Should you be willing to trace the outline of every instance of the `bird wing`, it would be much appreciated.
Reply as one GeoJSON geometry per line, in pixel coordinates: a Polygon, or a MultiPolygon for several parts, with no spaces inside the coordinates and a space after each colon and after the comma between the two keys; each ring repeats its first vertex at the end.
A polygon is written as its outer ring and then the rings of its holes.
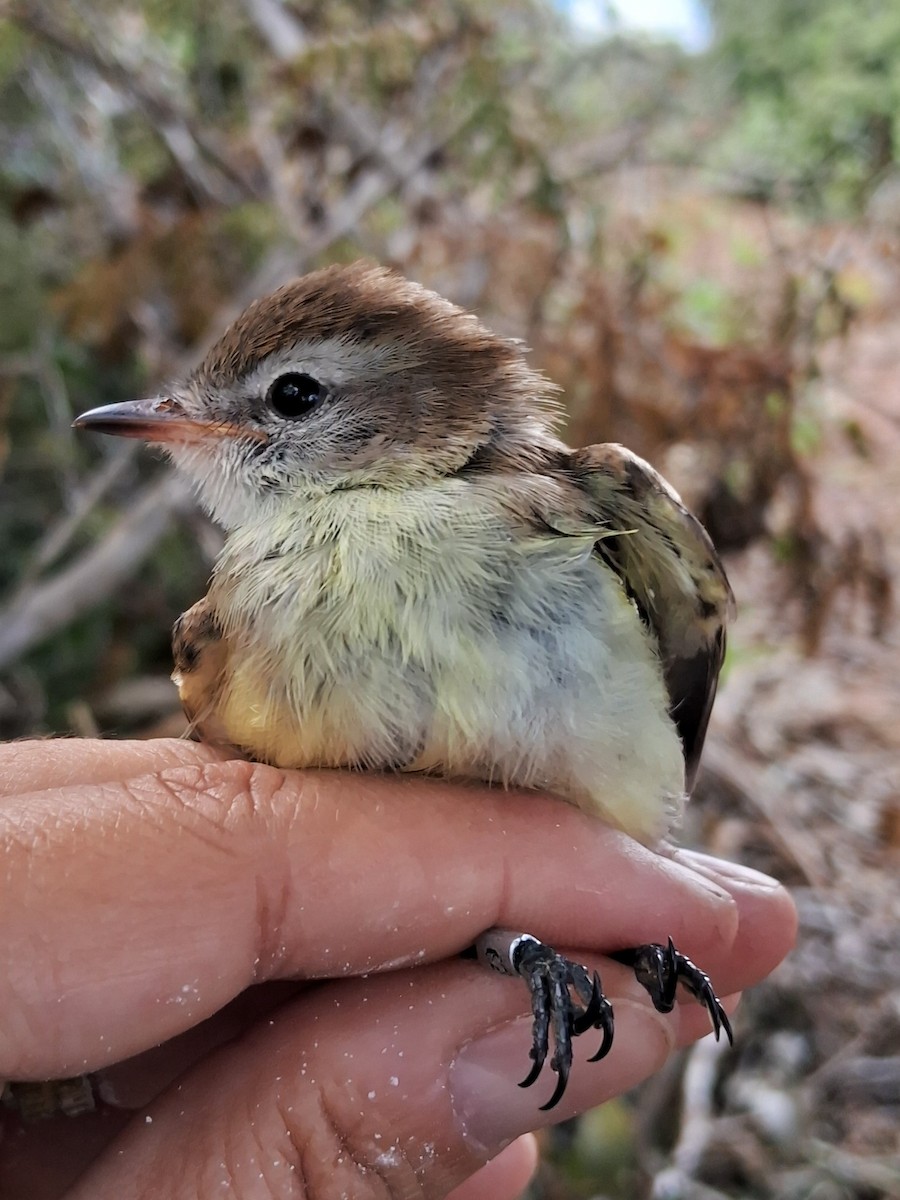
{"type": "Polygon", "coordinates": [[[209,598],[205,596],[179,617],[174,626],[172,643],[174,666],[172,678],[177,687],[182,706],[189,723],[188,734],[195,740],[234,749],[221,724],[217,711],[228,662],[229,648],[209,598]]]}
{"type": "Polygon", "coordinates": [[[602,528],[594,552],[615,572],[656,639],[670,702],[670,714],[683,743],[688,793],[694,784],[726,647],[726,624],[734,612],[734,598],[725,573],[708,533],[662,476],[646,462],[618,444],[600,444],[571,452],[567,471],[587,500],[586,515],[602,528]]]}

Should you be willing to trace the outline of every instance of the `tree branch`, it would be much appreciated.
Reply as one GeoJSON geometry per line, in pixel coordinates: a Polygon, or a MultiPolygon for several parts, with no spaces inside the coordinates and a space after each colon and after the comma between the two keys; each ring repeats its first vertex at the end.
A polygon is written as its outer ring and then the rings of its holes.
{"type": "Polygon", "coordinates": [[[104,537],[70,565],[44,581],[22,588],[0,615],[0,669],[13,662],[35,645],[79,618],[131,577],[168,528],[173,516],[188,509],[193,502],[187,485],[168,475],[151,486],[104,537]]]}

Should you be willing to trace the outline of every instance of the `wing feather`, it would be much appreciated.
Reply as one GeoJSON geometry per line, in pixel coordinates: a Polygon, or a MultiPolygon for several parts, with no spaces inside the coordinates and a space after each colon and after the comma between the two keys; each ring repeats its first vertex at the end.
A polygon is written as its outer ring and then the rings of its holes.
{"type": "Polygon", "coordinates": [[[694,784],[726,648],[726,626],[734,611],[734,599],[724,569],[706,530],[657,471],[623,446],[605,443],[572,452],[569,471],[588,499],[590,512],[604,531],[595,551],[617,574],[656,639],[670,702],[670,713],[683,743],[688,792],[694,784]]]}

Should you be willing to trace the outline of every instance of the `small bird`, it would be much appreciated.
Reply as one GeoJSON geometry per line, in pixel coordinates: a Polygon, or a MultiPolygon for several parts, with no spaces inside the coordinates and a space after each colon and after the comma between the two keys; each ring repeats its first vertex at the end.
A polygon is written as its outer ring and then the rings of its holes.
{"type": "MultiPolygon", "coordinates": [[[[572,450],[554,433],[556,387],[528,365],[523,348],[438,295],[374,263],[319,269],[250,304],[187,379],[158,397],[95,408],[76,419],[77,427],[161,444],[227,534],[207,595],[179,619],[174,631],[175,681],[195,735],[281,768],[353,768],[387,772],[418,772],[554,793],[648,845],[659,845],[676,824],[695,777],[722,662],[734,598],[707,532],[652,466],[615,443],[572,450]]],[[[542,1072],[553,1033],[554,1106],[566,1089],[574,1038],[592,1027],[603,1032],[598,1060],[612,1045],[613,1015],[598,978],[524,931],[489,930],[473,950],[483,963],[527,981],[533,1010],[530,1086],[542,1072]]],[[[668,940],[615,954],[632,968],[660,1011],[671,1011],[679,983],[707,1007],[717,1036],[731,1027],[707,977],[668,940]]]]}

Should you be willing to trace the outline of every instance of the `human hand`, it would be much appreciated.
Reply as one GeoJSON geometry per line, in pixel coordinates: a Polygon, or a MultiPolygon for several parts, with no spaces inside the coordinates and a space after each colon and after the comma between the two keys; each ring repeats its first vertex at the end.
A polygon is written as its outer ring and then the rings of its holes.
{"type": "Polygon", "coordinates": [[[441,1197],[510,1200],[523,1190],[535,1162],[530,1131],[601,1103],[659,1069],[673,1049],[708,1033],[708,1014],[691,1002],[659,1015],[627,969],[583,950],[634,945],[669,935],[710,973],[721,995],[731,997],[769,972],[792,945],[796,916],[784,891],[757,873],[685,853],[666,860],[557,800],[426,780],[326,772],[296,773],[226,759],[208,747],[172,741],[126,743],[63,740],[12,744],[0,750],[0,903],[4,933],[0,962],[0,1079],[41,1079],[101,1071],[105,1093],[119,1105],[79,1119],[60,1117],[19,1129],[13,1112],[4,1113],[0,1130],[0,1199],[204,1197],[441,1197]],[[546,1096],[516,1086],[529,1066],[530,1016],[523,986],[454,956],[492,924],[525,929],[599,968],[616,1013],[616,1044],[599,1065],[582,1061],[596,1046],[581,1047],[564,1100],[551,1114],[538,1111],[546,1096]]]}

